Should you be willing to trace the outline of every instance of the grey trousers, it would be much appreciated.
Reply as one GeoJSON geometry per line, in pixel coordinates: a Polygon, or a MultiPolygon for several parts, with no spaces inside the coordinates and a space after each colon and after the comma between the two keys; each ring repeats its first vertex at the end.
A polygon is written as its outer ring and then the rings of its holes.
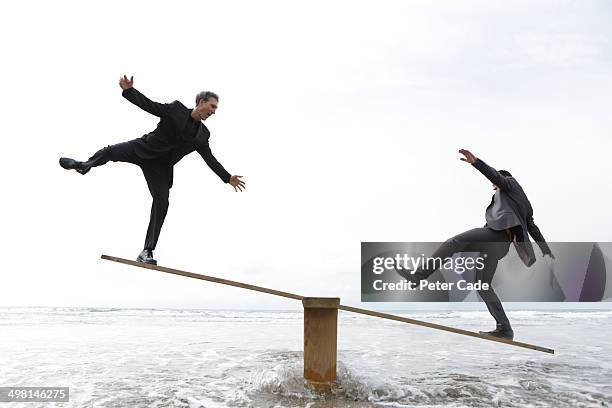
{"type": "MultiPolygon", "coordinates": [[[[468,230],[449,239],[445,242],[434,252],[433,257],[447,258],[458,252],[478,252],[482,255],[486,254],[483,268],[476,271],[475,279],[484,283],[488,283],[489,289],[477,291],[485,303],[490,313],[495,318],[498,328],[510,328],[511,326],[502,306],[501,302],[491,286],[491,283],[497,267],[498,261],[507,254],[511,242],[509,237],[505,231],[499,231],[485,227],[468,230]]],[[[426,265],[415,272],[426,278],[438,269],[433,266],[426,265]]]]}

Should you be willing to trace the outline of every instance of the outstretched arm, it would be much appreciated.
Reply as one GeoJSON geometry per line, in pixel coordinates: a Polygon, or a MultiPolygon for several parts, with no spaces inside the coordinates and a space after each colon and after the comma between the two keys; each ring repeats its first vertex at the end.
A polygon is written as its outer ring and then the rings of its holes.
{"type": "Polygon", "coordinates": [[[241,191],[245,186],[245,182],[239,179],[243,176],[230,175],[216,159],[213,155],[211,151],[207,140],[197,149],[198,152],[202,157],[206,163],[225,183],[229,183],[234,189],[236,191],[241,191]]]}
{"type": "Polygon", "coordinates": [[[473,154],[468,150],[464,149],[460,149],[459,152],[465,156],[461,160],[473,165],[479,171],[488,179],[499,188],[502,190],[506,190],[510,188],[510,184],[509,180],[498,172],[497,170],[489,166],[483,161],[479,159],[473,154]]]}
{"type": "Polygon", "coordinates": [[[128,80],[125,74],[119,81],[119,86],[123,89],[122,96],[124,97],[132,103],[149,113],[158,117],[166,116],[170,110],[172,106],[171,104],[165,104],[152,101],[133,87],[133,76],[128,80]]]}
{"type": "MultiPolygon", "coordinates": [[[[469,151],[465,149],[460,149],[459,152],[465,156],[461,160],[470,163],[476,168],[495,185],[502,190],[510,189],[510,181],[495,169],[489,166],[483,161],[479,159],[469,151]]],[[[527,219],[527,226],[528,232],[534,239],[542,251],[543,255],[548,255],[554,260],[554,256],[536,224],[535,223],[532,216],[528,216],[527,219]]]]}

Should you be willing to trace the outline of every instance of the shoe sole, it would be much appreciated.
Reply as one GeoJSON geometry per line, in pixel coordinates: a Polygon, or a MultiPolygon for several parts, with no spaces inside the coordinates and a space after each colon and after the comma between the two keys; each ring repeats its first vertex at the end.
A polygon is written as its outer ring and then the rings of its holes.
{"type": "Polygon", "coordinates": [[[79,169],[70,165],[75,165],[76,161],[74,159],[70,159],[73,161],[70,164],[66,163],[60,157],[59,163],[61,167],[67,170],[74,170],[80,174],[83,175],[87,174],[89,172],[90,168],[83,169],[79,169]]]}
{"type": "Polygon", "coordinates": [[[59,163],[61,167],[68,170],[73,169],[73,167],[70,167],[68,163],[67,163],[63,160],[62,159],[64,158],[60,158],[59,163]]]}

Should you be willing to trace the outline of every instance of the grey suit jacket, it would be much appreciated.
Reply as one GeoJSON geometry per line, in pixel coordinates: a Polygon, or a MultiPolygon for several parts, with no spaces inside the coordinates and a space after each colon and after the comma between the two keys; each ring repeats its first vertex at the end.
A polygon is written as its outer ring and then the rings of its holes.
{"type": "Polygon", "coordinates": [[[536,261],[534,250],[528,235],[531,235],[540,248],[543,254],[551,254],[551,250],[533,219],[533,209],[527,197],[522,188],[514,177],[506,177],[502,175],[495,169],[487,165],[484,161],[477,159],[473,166],[477,169],[488,179],[500,189],[500,193],[505,195],[512,209],[519,219],[522,224],[512,229],[515,234],[514,244],[521,259],[526,266],[530,266],[536,261]]]}

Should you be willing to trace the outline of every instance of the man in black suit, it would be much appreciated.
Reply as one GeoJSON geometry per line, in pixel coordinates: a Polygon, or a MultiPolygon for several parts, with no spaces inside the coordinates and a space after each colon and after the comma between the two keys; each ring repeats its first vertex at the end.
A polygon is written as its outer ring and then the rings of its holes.
{"type": "Polygon", "coordinates": [[[210,132],[202,122],[214,114],[218,106],[219,99],[217,95],[211,92],[201,92],[196,97],[196,106],[190,110],[177,100],[168,104],[153,102],[133,87],[133,76],[129,79],[124,75],[119,81],[123,97],[147,112],[160,118],[157,129],[141,137],[130,141],[108,146],[98,151],[85,162],[63,157],[58,161],[64,169],[73,169],[84,175],[93,167],[99,166],[111,161],[127,162],[138,165],[142,170],[153,199],[150,217],[144,248],[136,259],[141,262],[156,264],[153,254],[168,208],[169,191],[173,182],[173,166],[186,155],[194,151],[198,152],[207,164],[225,183],[229,183],[236,191],[242,191],[245,185],[240,176],[230,175],[214,157],[208,143],[210,132]]]}
{"type": "MultiPolygon", "coordinates": [[[[499,260],[507,254],[511,242],[515,245],[518,254],[525,265],[530,266],[535,262],[535,255],[529,238],[530,234],[539,246],[543,254],[548,257],[547,262],[552,262],[554,256],[533,219],[533,210],[529,201],[521,186],[507,170],[496,170],[477,158],[468,150],[462,149],[458,151],[464,156],[461,160],[471,164],[493,183],[495,193],[485,213],[486,223],[484,227],[468,230],[444,242],[434,253],[431,258],[445,259],[458,252],[477,252],[484,255],[484,267],[476,272],[476,280],[487,284],[489,288],[478,291],[490,313],[496,319],[496,330],[480,333],[513,340],[514,333],[499,299],[492,288],[491,283],[499,260]]],[[[397,272],[407,280],[413,282],[417,285],[436,271],[436,261],[433,265],[426,263],[415,271],[397,268],[397,272]]]]}

